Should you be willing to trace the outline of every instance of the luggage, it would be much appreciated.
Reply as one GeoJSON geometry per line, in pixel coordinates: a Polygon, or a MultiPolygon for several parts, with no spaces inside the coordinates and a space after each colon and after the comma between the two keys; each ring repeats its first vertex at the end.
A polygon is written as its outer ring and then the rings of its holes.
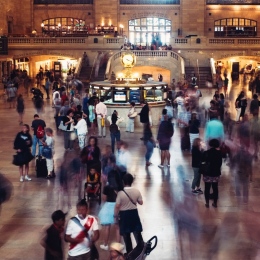
{"type": "Polygon", "coordinates": [[[181,139],[181,150],[184,150],[182,151],[186,150],[190,150],[190,139],[189,135],[184,135],[181,139]]]}
{"type": "Polygon", "coordinates": [[[41,177],[45,177],[43,178],[47,177],[48,173],[46,161],[46,159],[45,159],[40,156],[39,155],[36,161],[36,174],[37,178],[41,177]]]}

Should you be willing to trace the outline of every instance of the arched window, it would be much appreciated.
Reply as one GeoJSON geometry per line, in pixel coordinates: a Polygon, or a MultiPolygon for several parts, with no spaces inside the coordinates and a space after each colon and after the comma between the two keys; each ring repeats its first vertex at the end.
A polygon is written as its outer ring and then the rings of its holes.
{"type": "Polygon", "coordinates": [[[69,17],[58,17],[54,18],[43,20],[42,25],[42,32],[51,36],[63,36],[69,34],[73,34],[77,33],[78,34],[83,33],[87,31],[87,29],[85,26],[85,21],[81,19],[69,17]]]}
{"type": "Polygon", "coordinates": [[[243,18],[226,18],[224,19],[216,20],[214,24],[214,36],[217,37],[253,37],[257,35],[257,22],[254,20],[247,19],[243,18]]]}
{"type": "Polygon", "coordinates": [[[163,19],[165,18],[149,17],[145,17],[143,18],[129,20],[129,39],[131,43],[138,45],[146,46],[150,46],[151,44],[158,43],[161,45],[168,44],[170,43],[171,31],[172,29],[171,24],[171,20],[163,19]]]}

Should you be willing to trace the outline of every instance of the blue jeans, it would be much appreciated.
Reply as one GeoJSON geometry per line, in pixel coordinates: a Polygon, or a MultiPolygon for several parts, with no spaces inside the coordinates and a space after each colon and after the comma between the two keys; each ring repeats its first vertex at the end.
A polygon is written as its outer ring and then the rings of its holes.
{"type": "Polygon", "coordinates": [[[32,146],[32,155],[35,156],[36,156],[36,148],[38,143],[39,148],[38,148],[39,150],[38,155],[42,155],[43,144],[42,146],[42,144],[36,136],[37,135],[33,135],[32,146]]]}
{"type": "Polygon", "coordinates": [[[112,135],[112,133],[110,134],[111,138],[111,142],[112,152],[114,153],[115,140],[118,141],[120,141],[120,137],[121,135],[119,130],[117,133],[113,133],[112,135]]]}
{"type": "Polygon", "coordinates": [[[196,188],[194,187],[200,187],[201,175],[200,171],[199,173],[199,168],[197,168],[193,167],[194,177],[193,179],[191,188],[194,189],[196,188]]]}
{"type": "Polygon", "coordinates": [[[150,162],[149,161],[153,153],[154,145],[151,141],[148,141],[145,143],[146,147],[146,151],[145,158],[146,162],[150,162]]]}

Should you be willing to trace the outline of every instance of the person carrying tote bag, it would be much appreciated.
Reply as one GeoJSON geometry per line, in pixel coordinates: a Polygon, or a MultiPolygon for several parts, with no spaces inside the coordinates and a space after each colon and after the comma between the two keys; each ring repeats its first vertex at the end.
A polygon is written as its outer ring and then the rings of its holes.
{"type": "Polygon", "coordinates": [[[137,203],[142,206],[143,202],[142,197],[140,191],[136,189],[131,187],[133,180],[133,176],[127,172],[123,178],[124,185],[124,189],[118,192],[115,209],[114,212],[114,216],[119,222],[120,235],[123,236],[126,247],[127,253],[130,253],[133,249],[131,238],[131,233],[133,233],[137,244],[144,243],[141,232],[143,231],[141,222],[139,217],[137,207],[137,203]]]}

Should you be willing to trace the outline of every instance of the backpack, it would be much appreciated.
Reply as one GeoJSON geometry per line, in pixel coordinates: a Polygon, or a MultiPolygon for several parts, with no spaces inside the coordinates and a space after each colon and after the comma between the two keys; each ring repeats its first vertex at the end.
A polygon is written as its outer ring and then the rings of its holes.
{"type": "Polygon", "coordinates": [[[196,84],[196,77],[192,77],[192,84],[196,84]]]}
{"type": "Polygon", "coordinates": [[[44,129],[42,125],[39,125],[37,128],[36,132],[36,136],[38,139],[42,139],[43,138],[45,134],[44,129]]]}
{"type": "Polygon", "coordinates": [[[113,134],[117,133],[119,130],[117,125],[112,123],[110,126],[110,132],[113,134]]]}
{"type": "Polygon", "coordinates": [[[171,122],[167,121],[166,130],[167,128],[166,135],[169,139],[170,138],[173,136],[174,132],[173,124],[171,122]]]}

